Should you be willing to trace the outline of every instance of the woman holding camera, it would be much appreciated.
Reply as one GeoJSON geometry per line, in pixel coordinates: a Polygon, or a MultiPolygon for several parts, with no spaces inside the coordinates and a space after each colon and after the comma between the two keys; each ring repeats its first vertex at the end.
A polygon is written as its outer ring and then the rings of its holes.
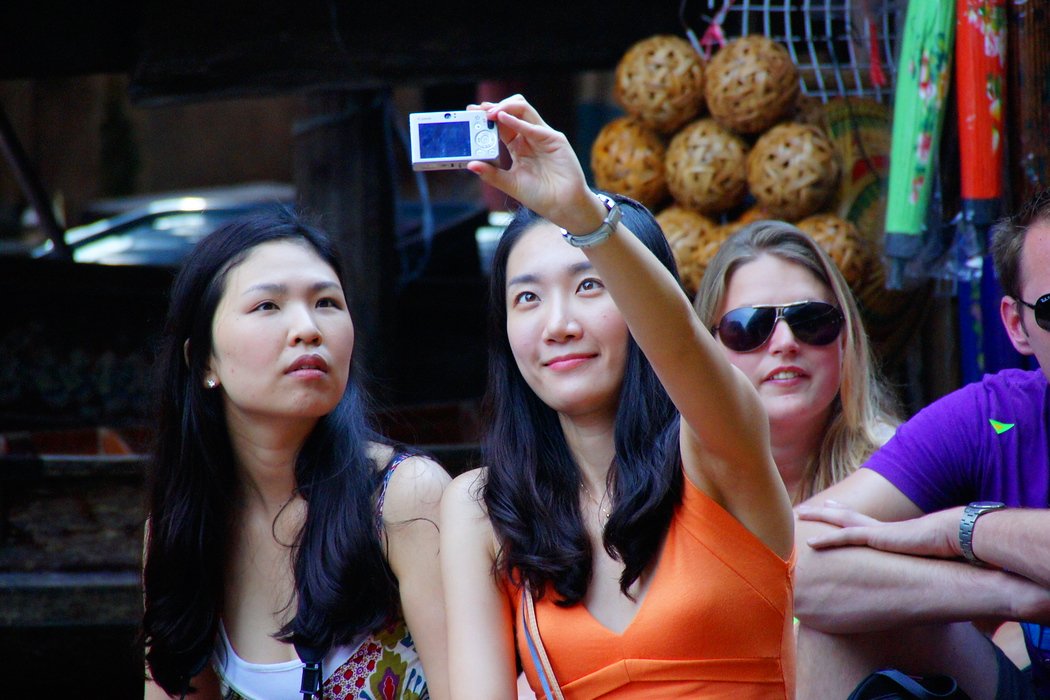
{"type": "Polygon", "coordinates": [[[145,552],[143,629],[148,670],[146,698],[193,696],[209,698],[447,698],[446,643],[438,560],[438,507],[447,476],[435,462],[397,450],[370,429],[365,398],[351,376],[354,331],[344,292],[343,276],[334,248],[320,232],[285,214],[254,216],[225,225],[195,246],[174,283],[160,362],[160,418],[153,466],[145,552]]]}
{"type": "Polygon", "coordinates": [[[491,283],[491,344],[482,468],[455,479],[442,502],[442,563],[449,627],[450,682],[454,698],[513,698],[518,655],[534,692],[550,697],[743,698],[792,697],[794,668],[791,599],[792,518],[789,500],[770,453],[767,423],[753,385],[727,362],[715,339],[697,318],[675,277],[672,255],[656,222],[644,207],[624,198],[600,198],[588,188],[576,157],[564,136],[549,127],[523,98],[516,96],[495,104],[483,104],[514,160],[507,172],[476,161],[468,169],[524,204],[496,250],[491,283]]]}

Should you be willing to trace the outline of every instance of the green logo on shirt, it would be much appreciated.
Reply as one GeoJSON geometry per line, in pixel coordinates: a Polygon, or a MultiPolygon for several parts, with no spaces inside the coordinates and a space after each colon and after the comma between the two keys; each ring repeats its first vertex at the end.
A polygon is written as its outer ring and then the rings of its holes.
{"type": "Polygon", "coordinates": [[[1011,429],[1016,425],[1013,423],[1004,423],[993,419],[989,419],[989,422],[997,434],[1001,435],[1011,429]]]}

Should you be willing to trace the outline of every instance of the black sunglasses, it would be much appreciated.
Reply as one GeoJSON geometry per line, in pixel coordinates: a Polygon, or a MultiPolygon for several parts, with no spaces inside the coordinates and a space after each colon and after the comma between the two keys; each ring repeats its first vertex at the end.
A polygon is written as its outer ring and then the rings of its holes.
{"type": "Polygon", "coordinates": [[[1045,294],[1038,299],[1034,304],[1029,304],[1018,297],[1014,297],[1017,302],[1033,310],[1035,319],[1038,326],[1045,330],[1050,331],[1050,294],[1045,294]]]}
{"type": "Polygon", "coordinates": [[[800,301],[784,305],[760,305],[736,308],[726,313],[717,325],[711,328],[711,332],[717,335],[726,347],[736,352],[749,352],[761,348],[770,338],[778,320],[782,318],[787,322],[794,336],[802,343],[819,346],[827,345],[838,339],[844,319],[840,309],[828,303],[815,301],[800,301]]]}

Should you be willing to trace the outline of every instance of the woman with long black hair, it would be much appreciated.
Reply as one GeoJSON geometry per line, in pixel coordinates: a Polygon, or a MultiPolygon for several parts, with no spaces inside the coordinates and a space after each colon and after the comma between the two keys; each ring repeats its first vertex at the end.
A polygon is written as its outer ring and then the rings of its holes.
{"type": "Polygon", "coordinates": [[[490,372],[485,404],[484,467],[456,478],[442,502],[442,564],[449,629],[450,686],[456,699],[514,697],[517,653],[533,691],[540,697],[741,698],[793,698],[794,667],[791,596],[792,517],[789,499],[771,456],[767,419],[752,383],[727,362],[717,342],[696,316],[678,282],[670,249],[650,212],[631,200],[592,193],[565,135],[551,129],[522,97],[480,105],[497,124],[514,163],[506,171],[475,161],[468,168],[524,205],[496,248],[491,283],[490,372]]]}
{"type": "Polygon", "coordinates": [[[344,292],[344,281],[334,248],[322,233],[288,214],[265,214],[232,222],[201,241],[189,256],[174,283],[159,365],[159,417],[144,558],[144,639],[147,649],[146,697],[267,698],[297,700],[306,694],[326,698],[447,698],[445,632],[438,564],[438,503],[448,477],[435,462],[397,450],[369,426],[367,400],[351,377],[354,331],[344,292]]]}

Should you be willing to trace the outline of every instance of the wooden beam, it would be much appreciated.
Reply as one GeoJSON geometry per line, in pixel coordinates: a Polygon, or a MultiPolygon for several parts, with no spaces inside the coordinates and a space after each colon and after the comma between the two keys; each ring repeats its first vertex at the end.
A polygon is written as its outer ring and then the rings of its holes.
{"type": "Polygon", "coordinates": [[[538,0],[527,4],[444,0],[423,4],[403,1],[357,2],[346,0],[259,2],[241,1],[218,3],[153,3],[144,32],[143,50],[131,82],[131,97],[140,104],[163,104],[169,101],[260,94],[316,87],[367,88],[402,83],[473,82],[494,78],[506,79],[611,68],[632,42],[654,33],[683,33],[677,18],[678,2],[618,2],[538,0]]]}
{"type": "Polygon", "coordinates": [[[321,214],[320,224],[336,242],[342,257],[349,288],[347,292],[355,328],[354,370],[380,380],[368,388],[375,394],[391,371],[393,310],[397,265],[394,240],[395,209],[393,176],[389,155],[392,147],[386,142],[389,90],[357,90],[321,92],[308,97],[308,114],[296,124],[294,132],[294,173],[301,206],[307,214],[321,214]]]}

